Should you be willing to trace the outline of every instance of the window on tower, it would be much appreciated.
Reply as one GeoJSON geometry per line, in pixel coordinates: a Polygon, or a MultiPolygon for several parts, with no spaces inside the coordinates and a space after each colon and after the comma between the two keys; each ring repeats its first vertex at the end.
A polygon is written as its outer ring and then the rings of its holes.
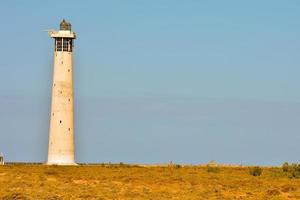
{"type": "Polygon", "coordinates": [[[73,40],[71,38],[69,41],[69,52],[72,52],[73,44],[73,40]]]}
{"type": "Polygon", "coordinates": [[[65,38],[63,40],[63,51],[68,51],[69,44],[69,40],[71,39],[65,38]]]}
{"type": "Polygon", "coordinates": [[[62,38],[57,38],[55,39],[56,43],[55,50],[58,51],[62,51],[62,38]]]}
{"type": "Polygon", "coordinates": [[[59,51],[72,52],[73,46],[73,42],[71,38],[56,38],[55,41],[55,51],[59,51]]]}

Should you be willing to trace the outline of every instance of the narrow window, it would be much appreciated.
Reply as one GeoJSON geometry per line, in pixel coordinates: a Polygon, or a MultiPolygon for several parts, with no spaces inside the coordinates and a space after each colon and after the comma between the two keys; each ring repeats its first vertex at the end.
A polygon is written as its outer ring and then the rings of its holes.
{"type": "Polygon", "coordinates": [[[68,128],[68,131],[70,131],[70,128],[68,128]]]}
{"type": "Polygon", "coordinates": [[[62,51],[62,38],[56,38],[56,49],[55,47],[56,51],[62,51]]]}
{"type": "Polygon", "coordinates": [[[62,120],[58,121],[61,123],[62,123],[62,120]]]}
{"type": "Polygon", "coordinates": [[[65,38],[63,40],[63,51],[68,51],[69,44],[69,40],[71,39],[65,38]]]}
{"type": "Polygon", "coordinates": [[[69,41],[69,52],[72,52],[73,46],[73,40],[71,38],[69,41]]]}

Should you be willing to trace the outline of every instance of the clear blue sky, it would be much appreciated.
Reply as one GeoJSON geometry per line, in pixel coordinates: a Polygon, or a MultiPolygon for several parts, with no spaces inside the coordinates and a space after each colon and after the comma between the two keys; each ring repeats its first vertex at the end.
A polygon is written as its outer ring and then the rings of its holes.
{"type": "Polygon", "coordinates": [[[257,0],[245,1],[195,1],[158,0],[144,1],[135,0],[83,1],[0,1],[0,12],[0,149],[9,161],[46,161],[48,135],[53,54],[53,42],[43,30],[53,28],[57,29],[62,17],[71,22],[73,30],[77,33],[74,54],[76,156],[78,162],[117,162],[142,163],[162,163],[171,161],[179,163],[204,163],[214,159],[218,162],[269,165],[278,165],[285,161],[299,162],[300,142],[300,11],[300,1],[257,0]]]}

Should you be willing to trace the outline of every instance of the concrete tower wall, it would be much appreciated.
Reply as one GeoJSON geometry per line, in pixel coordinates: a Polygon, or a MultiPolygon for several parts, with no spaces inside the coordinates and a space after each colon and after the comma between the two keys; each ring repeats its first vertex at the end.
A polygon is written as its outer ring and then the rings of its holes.
{"type": "MultiPolygon", "coordinates": [[[[68,165],[75,165],[74,136],[73,104],[73,82],[72,75],[73,71],[72,56],[72,43],[70,43],[68,52],[63,50],[62,46],[58,51],[55,44],[54,59],[53,81],[52,86],[52,99],[51,106],[49,135],[48,154],[48,159],[47,164],[68,165]]],[[[65,31],[51,32],[50,36],[57,40],[57,38],[62,39],[61,46],[63,43],[64,38],[70,41],[75,38],[75,34],[72,31],[65,31]]]]}
{"type": "Polygon", "coordinates": [[[68,52],[55,52],[54,59],[53,83],[52,88],[52,97],[51,112],[50,127],[49,142],[48,159],[48,163],[59,164],[74,164],[74,134],[73,111],[73,92],[72,69],[72,53],[68,52]]]}

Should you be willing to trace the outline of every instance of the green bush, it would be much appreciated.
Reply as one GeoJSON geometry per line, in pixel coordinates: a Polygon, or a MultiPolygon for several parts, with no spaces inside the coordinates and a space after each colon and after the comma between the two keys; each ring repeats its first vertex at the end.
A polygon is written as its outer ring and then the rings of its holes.
{"type": "Polygon", "coordinates": [[[207,172],[212,173],[218,173],[220,171],[219,167],[213,167],[208,165],[207,168],[207,172]]]}
{"type": "Polygon", "coordinates": [[[118,166],[117,164],[116,167],[127,168],[131,166],[128,164],[126,164],[122,162],[120,162],[118,166]]]}
{"type": "Polygon", "coordinates": [[[284,172],[288,172],[289,170],[289,166],[288,162],[285,162],[282,166],[283,173],[284,172]]]}
{"type": "Polygon", "coordinates": [[[173,167],[178,168],[180,168],[183,167],[179,164],[177,164],[173,167]]]}
{"type": "Polygon", "coordinates": [[[299,178],[300,176],[300,164],[296,164],[296,163],[291,164],[291,165],[286,162],[282,165],[282,171],[290,178],[299,178]]]}
{"type": "Polygon", "coordinates": [[[260,166],[256,166],[254,167],[250,167],[249,170],[249,174],[253,176],[260,176],[262,173],[262,168],[258,167],[260,166]]]}

